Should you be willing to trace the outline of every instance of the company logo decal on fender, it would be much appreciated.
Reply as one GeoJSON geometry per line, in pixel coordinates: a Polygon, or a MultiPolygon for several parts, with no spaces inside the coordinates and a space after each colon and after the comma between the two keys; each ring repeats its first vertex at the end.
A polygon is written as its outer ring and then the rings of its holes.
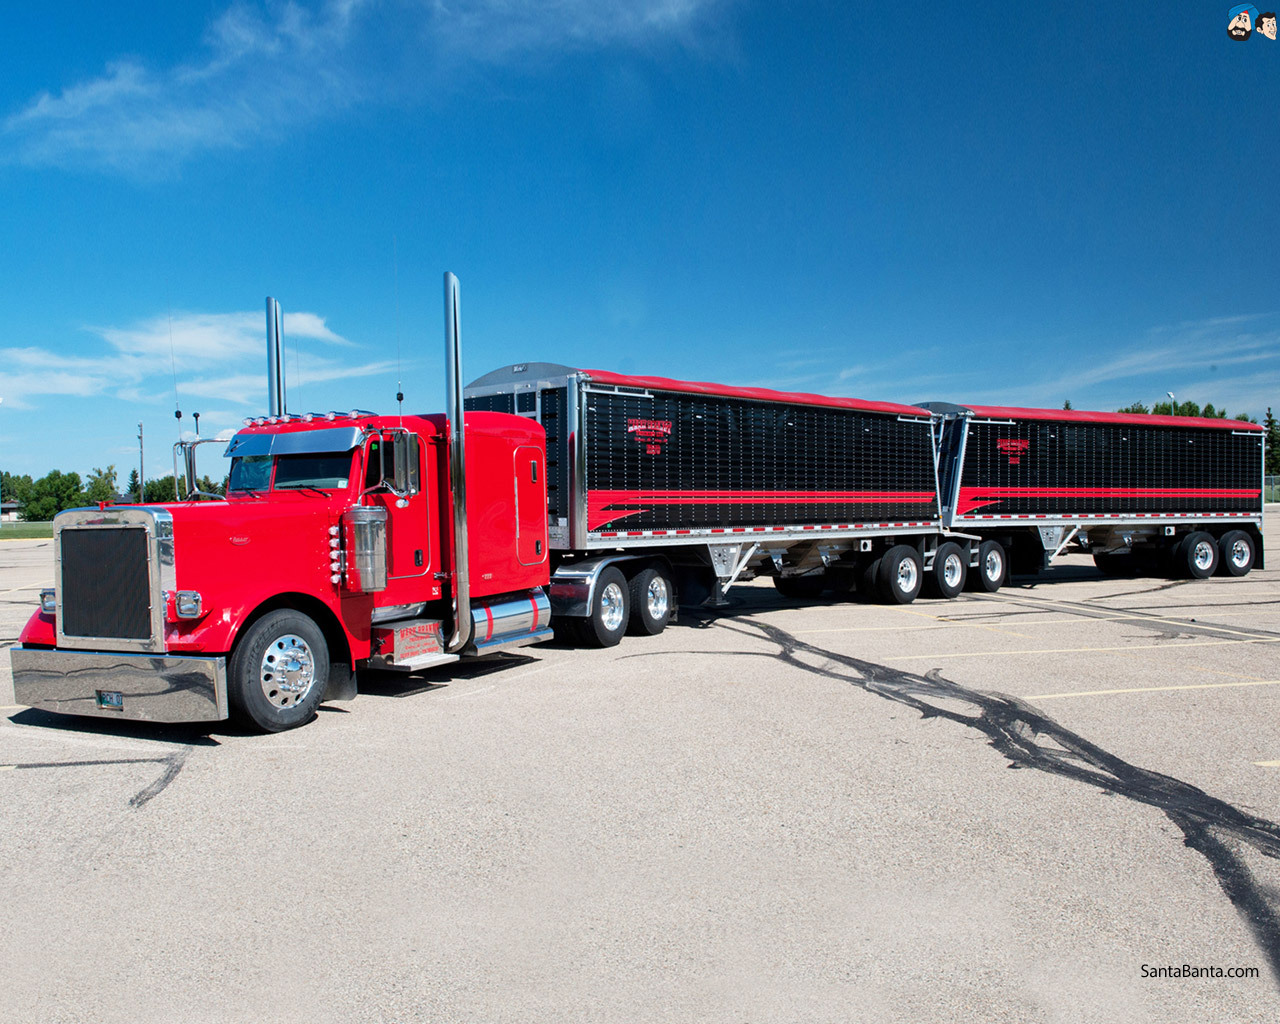
{"type": "Polygon", "coordinates": [[[251,539],[248,535],[230,535],[229,540],[233,545],[242,546],[249,544],[251,539]]]}

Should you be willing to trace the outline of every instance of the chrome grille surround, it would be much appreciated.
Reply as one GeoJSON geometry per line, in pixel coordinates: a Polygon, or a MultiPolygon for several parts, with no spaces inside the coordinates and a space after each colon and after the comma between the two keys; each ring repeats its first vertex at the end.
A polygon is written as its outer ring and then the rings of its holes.
{"type": "MultiPolygon", "coordinates": [[[[165,649],[165,625],[166,593],[176,591],[176,579],[172,514],[166,510],[153,507],[87,508],[64,511],[54,518],[55,578],[57,582],[57,644],[59,648],[147,653],[163,653],[165,649]],[[64,602],[67,594],[63,573],[63,535],[65,531],[141,529],[145,534],[146,566],[150,627],[149,636],[141,638],[68,634],[65,630],[66,618],[64,602]]],[[[111,566],[101,566],[102,573],[110,578],[111,566]]]]}

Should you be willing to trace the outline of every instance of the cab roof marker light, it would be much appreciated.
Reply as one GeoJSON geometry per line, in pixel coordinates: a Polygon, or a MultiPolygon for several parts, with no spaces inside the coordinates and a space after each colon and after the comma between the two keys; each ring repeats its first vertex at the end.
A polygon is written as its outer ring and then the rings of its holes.
{"type": "Polygon", "coordinates": [[[243,425],[247,427],[255,424],[255,419],[251,417],[247,417],[242,420],[243,425]]]}
{"type": "Polygon", "coordinates": [[[337,416],[336,412],[331,411],[326,413],[324,417],[327,421],[334,421],[337,416]]]}

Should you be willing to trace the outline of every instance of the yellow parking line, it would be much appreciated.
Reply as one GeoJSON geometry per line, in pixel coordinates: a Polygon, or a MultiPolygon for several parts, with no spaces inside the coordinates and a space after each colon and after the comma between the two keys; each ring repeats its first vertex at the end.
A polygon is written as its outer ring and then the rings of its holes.
{"type": "Polygon", "coordinates": [[[14,588],[0,592],[0,596],[25,591],[42,589],[40,584],[35,584],[33,585],[14,588]]]}
{"type": "Polygon", "coordinates": [[[1225,688],[1247,687],[1269,685],[1280,685],[1280,680],[1254,680],[1241,682],[1194,684],[1171,686],[1126,688],[1090,691],[1080,691],[1048,694],[1032,695],[1021,699],[1032,700],[1109,695],[1132,693],[1225,688]]]}
{"type": "Polygon", "coordinates": [[[1135,650],[1152,649],[1180,650],[1186,648],[1197,647],[1280,642],[1280,636],[1267,638],[1233,639],[1217,641],[1200,641],[1180,643],[1169,642],[1156,644],[1119,646],[1028,650],[1018,649],[971,652],[948,652],[929,654],[890,656],[883,660],[933,660],[963,658],[988,657],[999,655],[1019,655],[1094,653],[1124,653],[1135,650]]]}
{"type": "Polygon", "coordinates": [[[1280,761],[1272,760],[1274,761],[1263,761],[1253,762],[1253,765],[1267,767],[1280,767],[1280,761]]]}

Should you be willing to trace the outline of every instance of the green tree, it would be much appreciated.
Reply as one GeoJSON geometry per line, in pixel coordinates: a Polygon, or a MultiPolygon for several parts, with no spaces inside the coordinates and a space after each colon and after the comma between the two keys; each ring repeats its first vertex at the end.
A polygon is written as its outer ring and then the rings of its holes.
{"type": "Polygon", "coordinates": [[[137,469],[131,469],[128,481],[128,495],[134,500],[140,500],[141,496],[139,488],[139,475],[137,469]]]}
{"type": "Polygon", "coordinates": [[[1242,413],[1235,414],[1234,420],[1244,422],[1257,424],[1256,418],[1247,413],[1242,413]]]}
{"type": "Polygon", "coordinates": [[[110,465],[104,470],[95,467],[85,482],[85,501],[89,504],[112,501],[116,493],[116,481],[117,475],[114,465],[110,465]]]}
{"type": "Polygon", "coordinates": [[[42,522],[50,520],[59,512],[82,505],[85,499],[79,475],[73,472],[66,474],[54,469],[44,477],[32,483],[29,498],[25,501],[21,514],[22,519],[29,522],[42,522]]]}
{"type": "Polygon", "coordinates": [[[175,501],[175,479],[172,474],[158,479],[146,481],[144,503],[151,504],[162,503],[175,501]]]}
{"type": "Polygon", "coordinates": [[[1120,413],[1139,414],[1148,414],[1152,411],[1142,402],[1134,402],[1127,406],[1121,408],[1116,411],[1120,413]]]}
{"type": "Polygon", "coordinates": [[[32,486],[32,478],[28,475],[15,476],[3,471],[0,475],[0,497],[7,501],[12,500],[24,504],[29,498],[32,486]]]}
{"type": "Polygon", "coordinates": [[[1071,402],[1068,398],[1064,403],[1062,407],[1064,411],[1074,409],[1071,402]]]}

